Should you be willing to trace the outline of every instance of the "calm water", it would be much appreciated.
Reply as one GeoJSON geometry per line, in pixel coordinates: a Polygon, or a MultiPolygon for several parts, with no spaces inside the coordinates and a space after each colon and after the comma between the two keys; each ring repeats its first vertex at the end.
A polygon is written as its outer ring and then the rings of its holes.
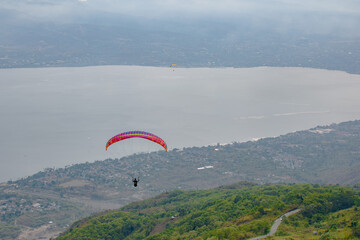
{"type": "Polygon", "coordinates": [[[11,69],[0,69],[0,181],[13,180],[34,173],[47,167],[63,167],[71,164],[119,157],[139,151],[143,152],[161,150],[161,147],[144,140],[127,141],[105,150],[106,141],[115,134],[129,130],[143,130],[152,132],[164,138],[168,145],[169,149],[250,140],[254,138],[273,136],[326,124],[336,123],[360,118],[360,75],[353,75],[337,71],[297,68],[270,68],[266,67],[245,69],[222,68],[218,69],[197,68],[191,69],[178,68],[174,71],[169,68],[126,66],[103,66],[99,67],[69,68],[11,69]]]}

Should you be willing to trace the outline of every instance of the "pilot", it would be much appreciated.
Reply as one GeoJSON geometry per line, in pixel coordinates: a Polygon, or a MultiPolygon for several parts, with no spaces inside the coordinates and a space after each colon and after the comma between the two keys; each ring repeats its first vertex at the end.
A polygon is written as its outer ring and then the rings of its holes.
{"type": "Polygon", "coordinates": [[[134,183],[134,187],[137,187],[137,183],[139,182],[139,176],[138,179],[134,178],[133,178],[132,182],[134,183]]]}

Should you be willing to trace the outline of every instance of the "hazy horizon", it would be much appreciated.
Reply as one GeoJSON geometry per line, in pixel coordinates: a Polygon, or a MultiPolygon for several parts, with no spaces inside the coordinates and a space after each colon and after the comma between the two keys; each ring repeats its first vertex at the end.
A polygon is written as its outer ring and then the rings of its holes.
{"type": "Polygon", "coordinates": [[[0,27],[0,68],[29,67],[65,67],[115,65],[166,66],[175,63],[185,67],[249,67],[264,66],[287,67],[305,67],[338,70],[359,74],[360,54],[360,32],[357,28],[360,24],[360,2],[352,0],[322,0],[318,1],[278,0],[261,1],[239,0],[214,1],[210,0],[174,0],[165,2],[156,0],[143,1],[87,0],[0,0],[0,19],[3,23],[0,27]]]}

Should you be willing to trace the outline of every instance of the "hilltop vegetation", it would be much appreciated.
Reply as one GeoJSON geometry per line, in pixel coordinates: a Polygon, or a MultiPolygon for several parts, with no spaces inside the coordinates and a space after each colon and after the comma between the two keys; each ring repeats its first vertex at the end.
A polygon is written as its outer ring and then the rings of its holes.
{"type": "MultiPolygon", "coordinates": [[[[67,233],[57,239],[70,239],[147,239],[151,240],[192,239],[244,239],[265,234],[269,231],[272,221],[288,211],[297,208],[303,209],[296,217],[287,219],[287,226],[298,227],[302,224],[306,227],[318,228],[324,225],[323,221],[328,221],[331,229],[340,229],[340,226],[349,226],[340,219],[335,218],[331,213],[356,206],[352,211],[357,211],[360,201],[359,193],[351,189],[337,186],[301,185],[258,185],[245,182],[210,190],[188,191],[177,190],[165,193],[148,200],[132,203],[120,209],[81,220],[73,224],[67,233]]],[[[355,213],[351,221],[353,228],[346,229],[348,236],[359,237],[357,228],[359,221],[359,212],[355,213]]],[[[287,232],[282,230],[283,235],[287,232]]],[[[345,215],[341,212],[337,214],[345,215]]]]}
{"type": "Polygon", "coordinates": [[[207,189],[242,181],[249,181],[259,183],[306,183],[354,185],[360,182],[360,121],[353,121],[344,123],[318,127],[305,131],[296,132],[273,138],[268,138],[248,142],[223,145],[177,149],[167,152],[155,152],[148,154],[137,154],[119,159],[109,159],[92,163],[78,164],[58,169],[49,168],[31,176],[16,181],[0,184],[0,205],[1,226],[0,237],[4,238],[9,232],[13,232],[9,226],[14,226],[15,221],[20,221],[22,227],[36,227],[52,221],[55,229],[60,230],[75,220],[101,210],[118,208],[128,203],[148,198],[173,189],[207,189]],[[137,189],[132,186],[131,179],[134,173],[139,173],[141,180],[137,189]],[[31,222],[22,220],[32,218],[31,222]],[[61,210],[61,214],[56,213],[61,210]]]}

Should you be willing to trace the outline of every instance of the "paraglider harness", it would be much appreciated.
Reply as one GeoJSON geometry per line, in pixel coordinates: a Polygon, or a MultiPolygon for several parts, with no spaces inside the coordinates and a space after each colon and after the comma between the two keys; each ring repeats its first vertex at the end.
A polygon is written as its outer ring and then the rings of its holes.
{"type": "Polygon", "coordinates": [[[139,176],[138,179],[134,178],[133,178],[132,182],[134,183],[134,187],[137,187],[137,183],[139,182],[139,176]]]}

